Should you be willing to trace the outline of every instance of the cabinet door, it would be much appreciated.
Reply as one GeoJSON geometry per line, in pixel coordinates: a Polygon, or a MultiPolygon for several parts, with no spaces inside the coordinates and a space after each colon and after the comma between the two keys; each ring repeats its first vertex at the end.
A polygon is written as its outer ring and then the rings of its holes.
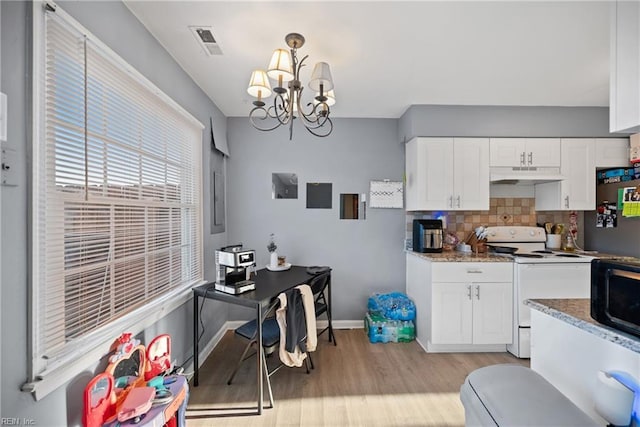
{"type": "MultiPolygon", "coordinates": [[[[407,204],[407,210],[429,210],[450,209],[453,202],[453,138],[417,138],[415,150],[407,151],[408,155],[415,155],[415,172],[412,177],[407,177],[408,182],[413,181],[408,188],[416,193],[407,199],[413,202],[407,204]]],[[[407,159],[407,165],[414,160],[407,159]]]]}
{"type": "Polygon", "coordinates": [[[453,156],[455,174],[453,180],[454,184],[453,193],[453,210],[488,210],[490,202],[489,191],[490,191],[489,170],[489,140],[485,138],[455,138],[453,156]]]}
{"type": "Polygon", "coordinates": [[[595,148],[594,139],[561,139],[561,174],[567,178],[562,181],[538,184],[535,185],[535,210],[595,210],[595,187],[596,183],[594,154],[595,148]]]}
{"type": "Polygon", "coordinates": [[[591,210],[595,209],[596,182],[595,171],[595,156],[594,158],[595,147],[593,139],[563,139],[561,142],[561,155],[562,159],[561,174],[567,177],[561,184],[561,201],[563,210],[591,210]]]}
{"type": "Polygon", "coordinates": [[[490,138],[490,167],[520,167],[526,165],[526,138],[490,138]]]}
{"type": "Polygon", "coordinates": [[[431,342],[434,344],[472,344],[472,285],[469,283],[440,283],[436,282],[432,284],[432,325],[431,342]]]}
{"type": "Polygon", "coordinates": [[[512,342],[513,314],[513,310],[512,283],[476,283],[472,285],[473,311],[473,344],[507,344],[512,342]]]}
{"type": "Polygon", "coordinates": [[[640,72],[640,39],[638,35],[640,31],[640,1],[616,1],[611,3],[610,48],[610,132],[633,133],[640,133],[640,80],[638,76],[640,72]]]}
{"type": "Polygon", "coordinates": [[[526,166],[533,167],[561,167],[561,148],[560,139],[556,138],[526,138],[526,166]]]}
{"type": "Polygon", "coordinates": [[[621,167],[629,167],[630,163],[629,142],[629,138],[600,138],[595,140],[595,164],[596,168],[621,167]]]}

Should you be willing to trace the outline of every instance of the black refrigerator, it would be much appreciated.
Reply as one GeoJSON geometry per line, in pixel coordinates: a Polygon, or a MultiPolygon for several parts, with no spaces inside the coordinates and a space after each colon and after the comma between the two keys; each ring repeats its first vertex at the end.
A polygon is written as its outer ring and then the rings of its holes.
{"type": "MultiPolygon", "coordinates": [[[[627,256],[640,257],[640,216],[624,217],[622,207],[618,200],[620,198],[625,199],[625,192],[619,197],[619,189],[627,189],[634,188],[640,190],[640,179],[631,179],[633,180],[610,183],[598,183],[596,189],[596,203],[601,209],[584,213],[584,247],[588,250],[596,250],[600,252],[627,256]],[[611,225],[612,220],[610,211],[602,203],[607,202],[608,207],[619,207],[615,212],[615,226],[611,225]],[[602,215],[603,210],[607,215],[602,215]]],[[[626,198],[632,199],[631,194],[627,191],[626,198]]],[[[604,181],[599,174],[599,181],[604,181]]],[[[636,173],[633,178],[639,178],[636,173]]]]}

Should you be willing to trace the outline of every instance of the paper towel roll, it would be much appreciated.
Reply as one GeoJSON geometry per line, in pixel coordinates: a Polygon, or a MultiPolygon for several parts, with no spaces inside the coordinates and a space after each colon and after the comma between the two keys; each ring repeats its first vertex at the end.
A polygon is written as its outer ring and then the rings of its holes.
{"type": "Polygon", "coordinates": [[[606,375],[603,371],[597,373],[597,381],[594,396],[595,410],[605,419],[614,426],[626,426],[630,425],[632,407],[634,398],[634,393],[615,379],[606,375]]]}

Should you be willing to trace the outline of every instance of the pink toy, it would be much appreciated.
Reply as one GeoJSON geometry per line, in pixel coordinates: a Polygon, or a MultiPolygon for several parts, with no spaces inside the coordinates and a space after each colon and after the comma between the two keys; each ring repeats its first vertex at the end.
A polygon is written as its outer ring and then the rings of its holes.
{"type": "Polygon", "coordinates": [[[150,410],[157,390],[153,387],[137,387],[130,390],[121,407],[117,415],[118,421],[123,422],[135,418],[140,418],[150,410]]]}

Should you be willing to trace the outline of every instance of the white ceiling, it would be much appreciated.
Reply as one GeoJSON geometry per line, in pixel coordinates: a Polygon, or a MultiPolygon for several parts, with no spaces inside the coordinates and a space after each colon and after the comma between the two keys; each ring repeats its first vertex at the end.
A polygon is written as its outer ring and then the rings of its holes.
{"type": "Polygon", "coordinates": [[[266,68],[274,48],[286,48],[284,36],[291,31],[305,35],[306,43],[298,52],[299,57],[310,55],[301,77],[305,85],[316,61],[325,61],[331,65],[337,100],[331,112],[334,117],[398,118],[413,104],[483,105],[608,106],[609,3],[599,1],[497,1],[407,1],[292,1],[284,2],[262,1],[125,1],[127,6],[216,104],[226,116],[247,116],[253,99],[245,92],[251,72],[254,68],[266,68]],[[208,57],[187,26],[210,26],[223,52],[222,56],[208,57]]]}

